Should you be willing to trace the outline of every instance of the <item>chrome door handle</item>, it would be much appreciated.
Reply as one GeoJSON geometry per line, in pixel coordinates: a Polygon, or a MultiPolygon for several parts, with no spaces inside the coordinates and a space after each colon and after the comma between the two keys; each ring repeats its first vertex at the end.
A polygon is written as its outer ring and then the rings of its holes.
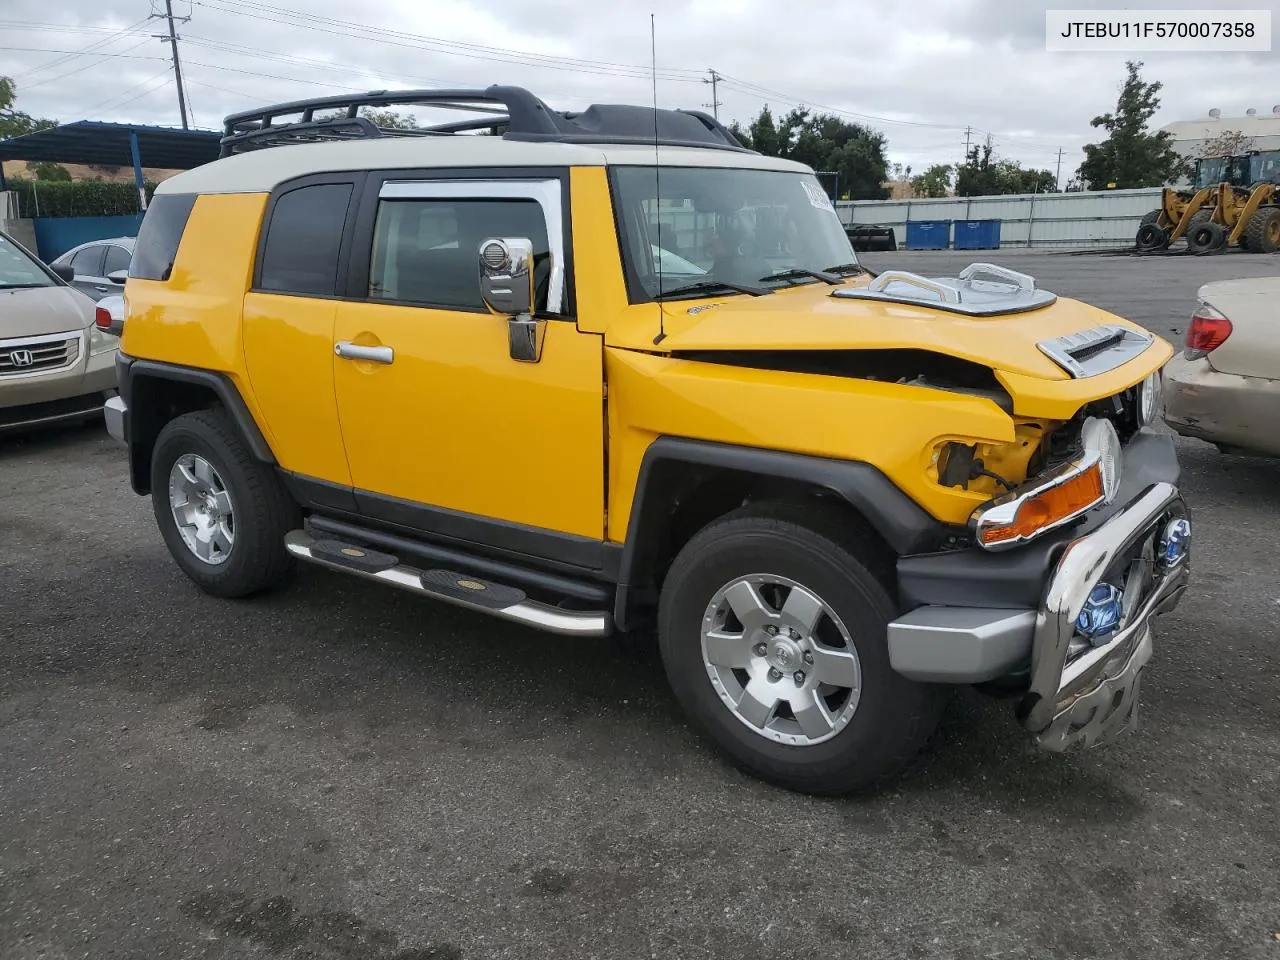
{"type": "Polygon", "coordinates": [[[343,341],[335,344],[335,354],[342,359],[361,360],[384,364],[391,364],[394,359],[394,350],[388,346],[363,346],[343,341]]]}

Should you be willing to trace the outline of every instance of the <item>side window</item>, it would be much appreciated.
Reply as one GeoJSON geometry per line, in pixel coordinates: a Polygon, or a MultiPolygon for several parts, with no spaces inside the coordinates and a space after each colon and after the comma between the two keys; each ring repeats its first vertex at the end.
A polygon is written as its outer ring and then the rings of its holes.
{"type": "Polygon", "coordinates": [[[275,203],[266,236],[257,288],[263,291],[315,296],[332,296],[336,294],[339,251],[348,208],[353,189],[352,184],[323,184],[298,188],[282,195],[275,203]]]}
{"type": "Polygon", "coordinates": [[[126,248],[112,244],[107,246],[104,266],[102,275],[107,276],[115,272],[129,269],[131,257],[130,253],[126,248]]]}
{"type": "Polygon", "coordinates": [[[95,244],[84,248],[74,255],[71,261],[71,266],[77,276],[103,276],[102,269],[104,250],[104,246],[100,244],[95,244]]]}
{"type": "Polygon", "coordinates": [[[144,280],[167,281],[171,273],[185,228],[197,198],[195,194],[161,194],[154,197],[149,205],[140,227],[130,268],[130,277],[144,280]]]}
{"type": "Polygon", "coordinates": [[[367,295],[370,299],[466,309],[484,309],[479,286],[478,251],[483,240],[494,237],[524,237],[533,241],[539,310],[545,306],[549,267],[549,242],[541,206],[533,199],[384,199],[380,202],[375,223],[367,295]]]}

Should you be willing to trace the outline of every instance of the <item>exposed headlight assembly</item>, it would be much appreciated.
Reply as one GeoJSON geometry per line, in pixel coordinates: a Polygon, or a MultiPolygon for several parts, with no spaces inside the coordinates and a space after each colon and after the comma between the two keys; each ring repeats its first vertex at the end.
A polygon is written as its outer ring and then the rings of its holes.
{"type": "Polygon", "coordinates": [[[1120,440],[1111,421],[1100,418],[1089,418],[1083,425],[1081,433],[1082,453],[1052,473],[1033,479],[974,511],[971,522],[978,543],[987,550],[1007,549],[1032,540],[1077,518],[1092,508],[1113,501],[1120,486],[1122,469],[1122,450],[1120,440]]]}
{"type": "Polygon", "coordinates": [[[1139,427],[1148,426],[1158,421],[1163,415],[1163,387],[1161,371],[1157,370],[1144,379],[1138,386],[1136,399],[1137,407],[1137,422],[1139,427]]]}

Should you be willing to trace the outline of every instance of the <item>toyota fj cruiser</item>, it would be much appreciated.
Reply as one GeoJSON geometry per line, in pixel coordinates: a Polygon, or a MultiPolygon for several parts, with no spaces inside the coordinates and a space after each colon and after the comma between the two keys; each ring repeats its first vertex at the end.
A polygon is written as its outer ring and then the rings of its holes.
{"type": "Polygon", "coordinates": [[[828,195],[808,167],[748,151],[706,114],[614,105],[563,114],[520,88],[383,93],[284,104],[227,118],[221,159],[162,183],[143,221],[128,281],[118,396],[105,407],[112,434],[127,443],[133,490],[151,495],[158,527],[177,564],[208,594],[237,598],[280,584],[298,559],[554,633],[596,637],[655,626],[674,695],[698,727],[736,762],[760,777],[806,792],[859,789],[903,768],[931,733],[947,686],[972,683],[1013,697],[1019,722],[1050,750],[1102,741],[1131,723],[1156,616],[1177,604],[1189,576],[1190,527],[1171,439],[1155,431],[1168,344],[1135,324],[1039,288],[1031,277],[983,263],[944,279],[861,267],[828,195]],[[379,130],[359,110],[393,103],[472,109],[479,115],[416,131],[379,130]]]}

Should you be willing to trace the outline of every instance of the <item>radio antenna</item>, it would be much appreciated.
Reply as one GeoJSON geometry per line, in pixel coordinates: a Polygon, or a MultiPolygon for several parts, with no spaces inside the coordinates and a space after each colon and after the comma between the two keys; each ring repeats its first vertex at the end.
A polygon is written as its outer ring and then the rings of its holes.
{"type": "Polygon", "coordinates": [[[651,11],[651,65],[653,96],[654,153],[655,159],[654,173],[655,177],[655,189],[654,208],[657,221],[657,252],[655,257],[658,282],[659,334],[652,340],[655,346],[665,339],[664,305],[661,296],[663,292],[662,241],[660,177],[659,131],[656,65],[656,31],[654,15],[651,11]]]}

